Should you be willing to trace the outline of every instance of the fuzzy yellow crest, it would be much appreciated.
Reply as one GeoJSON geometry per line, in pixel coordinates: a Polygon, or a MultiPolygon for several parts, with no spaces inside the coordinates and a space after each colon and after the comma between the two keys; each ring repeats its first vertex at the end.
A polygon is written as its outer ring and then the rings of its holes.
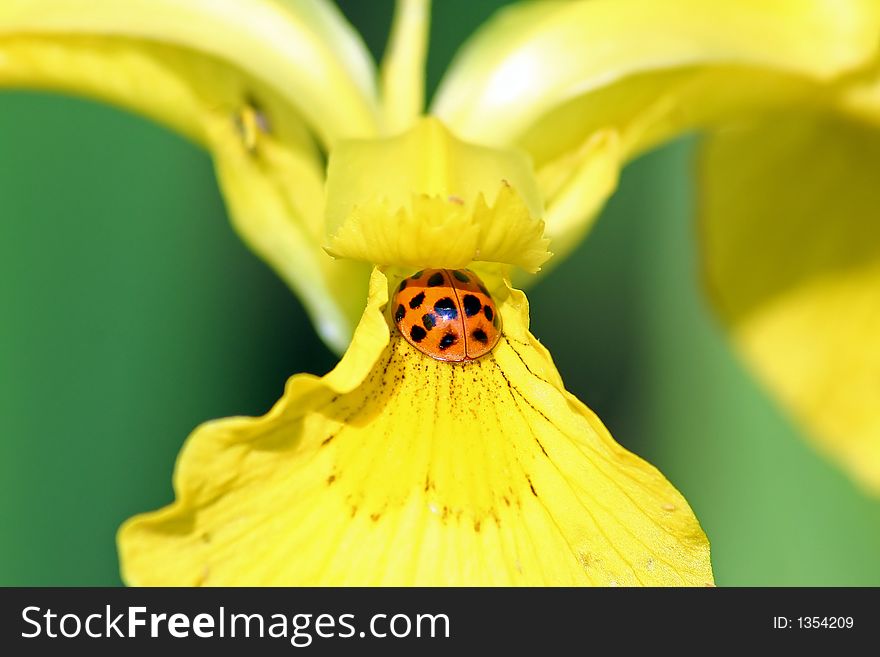
{"type": "Polygon", "coordinates": [[[517,266],[529,272],[537,271],[550,255],[547,250],[548,240],[543,237],[542,204],[528,160],[517,152],[482,147],[458,140],[436,119],[426,118],[409,131],[392,138],[343,142],[331,153],[327,186],[325,220],[329,241],[326,249],[333,256],[392,266],[461,268],[473,261],[497,262],[517,266]]]}

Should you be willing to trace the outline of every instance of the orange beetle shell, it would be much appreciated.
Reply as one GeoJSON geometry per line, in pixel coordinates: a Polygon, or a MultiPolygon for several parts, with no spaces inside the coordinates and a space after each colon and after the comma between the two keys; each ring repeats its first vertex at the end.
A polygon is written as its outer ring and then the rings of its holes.
{"type": "Polygon", "coordinates": [[[395,324],[405,339],[418,350],[438,360],[457,362],[477,359],[490,352],[497,343],[501,334],[501,320],[494,302],[480,279],[470,270],[429,269],[418,272],[402,281],[391,305],[395,324]]]}

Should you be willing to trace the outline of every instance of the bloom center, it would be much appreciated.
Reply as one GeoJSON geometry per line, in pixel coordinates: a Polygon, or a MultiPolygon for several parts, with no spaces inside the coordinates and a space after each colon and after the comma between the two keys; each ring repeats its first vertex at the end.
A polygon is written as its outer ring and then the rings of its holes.
{"type": "Polygon", "coordinates": [[[409,131],[391,138],[342,142],[331,154],[328,171],[325,224],[329,240],[326,249],[333,256],[362,260],[376,264],[406,267],[413,269],[433,268],[460,269],[475,261],[495,262],[518,266],[529,272],[537,271],[550,255],[543,235],[542,204],[528,159],[519,152],[482,147],[458,140],[435,118],[425,118],[409,131]]]}

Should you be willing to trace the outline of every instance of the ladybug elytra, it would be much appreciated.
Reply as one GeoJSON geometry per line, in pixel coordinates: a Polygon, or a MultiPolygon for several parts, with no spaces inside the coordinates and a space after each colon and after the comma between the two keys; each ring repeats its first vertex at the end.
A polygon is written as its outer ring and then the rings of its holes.
{"type": "Polygon", "coordinates": [[[392,305],[392,312],[395,323],[402,336],[415,348],[437,360],[457,362],[475,360],[490,352],[499,340],[501,332],[501,320],[494,302],[481,280],[469,270],[426,269],[401,281],[392,305]]]}

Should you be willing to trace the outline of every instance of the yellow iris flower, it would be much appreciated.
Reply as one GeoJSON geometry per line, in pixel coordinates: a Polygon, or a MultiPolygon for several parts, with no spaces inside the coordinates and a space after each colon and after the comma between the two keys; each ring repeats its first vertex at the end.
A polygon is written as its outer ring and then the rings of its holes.
{"type": "Polygon", "coordinates": [[[173,505],[129,520],[118,534],[123,576],[129,584],[595,584],[704,585],[712,582],[708,543],[685,500],[655,469],[616,444],[596,416],[566,391],[547,351],[529,332],[527,300],[519,290],[553,253],[562,258],[584,237],[625,162],[664,140],[691,129],[707,129],[701,223],[706,273],[713,298],[747,359],[830,453],[866,484],[880,490],[880,370],[877,223],[869,220],[877,194],[869,166],[880,156],[880,81],[877,77],[880,5],[872,0],[594,0],[516,4],[491,20],[462,48],[424,117],[424,66],[429,9],[428,0],[400,0],[378,79],[361,43],[333,6],[322,0],[5,0],[0,6],[0,85],[73,90],[139,111],[194,139],[212,153],[235,228],[301,297],[322,339],[345,356],[327,376],[295,375],[277,405],[262,418],[233,418],[206,423],[191,435],[177,463],[173,505]],[[481,276],[497,302],[505,330],[497,348],[480,360],[455,365],[432,359],[401,338],[389,314],[389,302],[403,277],[427,267],[471,268],[481,276]]]}

